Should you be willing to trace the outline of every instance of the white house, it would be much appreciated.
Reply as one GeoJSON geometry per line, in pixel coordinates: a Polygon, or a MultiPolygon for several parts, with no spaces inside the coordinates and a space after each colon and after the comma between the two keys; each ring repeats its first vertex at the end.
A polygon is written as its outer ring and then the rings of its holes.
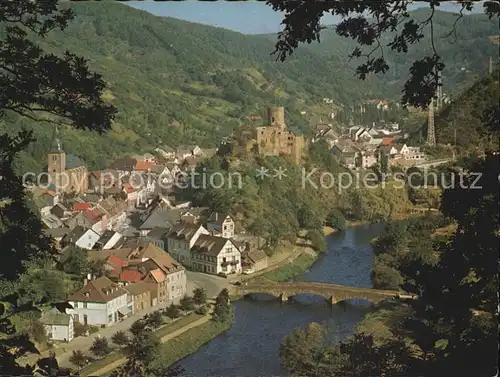
{"type": "Polygon", "coordinates": [[[128,305],[127,292],[123,288],[106,277],[100,277],[93,280],[87,278],[84,283],[84,287],[69,297],[68,300],[73,309],[68,309],[68,314],[73,315],[73,320],[85,325],[109,326],[120,321],[126,317],[130,312],[128,305]]]}
{"type": "Polygon", "coordinates": [[[199,236],[203,234],[207,235],[210,233],[203,226],[186,222],[180,222],[171,228],[166,236],[167,242],[167,251],[175,259],[179,262],[188,267],[191,267],[191,249],[199,236]]]}
{"type": "Polygon", "coordinates": [[[353,141],[364,140],[368,141],[369,140],[373,137],[372,136],[369,131],[370,130],[360,127],[362,128],[359,128],[352,133],[352,139],[353,141]]]}
{"type": "Polygon", "coordinates": [[[77,226],[69,233],[63,237],[62,242],[64,245],[68,245],[72,244],[84,249],[88,250],[92,250],[95,244],[96,244],[100,237],[98,233],[91,229],[87,229],[81,226],[77,226]]]}
{"type": "Polygon", "coordinates": [[[166,159],[173,159],[176,157],[176,153],[175,149],[167,145],[164,146],[160,148],[156,148],[155,151],[160,154],[166,159]]]}
{"type": "Polygon", "coordinates": [[[106,230],[101,236],[95,246],[100,248],[99,249],[105,250],[112,249],[118,242],[122,237],[121,233],[110,230],[106,230]]]}
{"type": "Polygon", "coordinates": [[[214,230],[218,233],[225,238],[230,238],[234,237],[234,229],[235,225],[233,219],[229,215],[216,212],[212,212],[207,222],[207,230],[210,231],[214,230]]]}
{"type": "Polygon", "coordinates": [[[198,237],[191,250],[192,258],[191,265],[193,269],[207,273],[216,274],[222,273],[227,275],[230,274],[238,274],[242,272],[241,257],[241,252],[232,240],[226,238],[203,234],[198,237]]]}
{"type": "Polygon", "coordinates": [[[55,309],[54,310],[44,314],[40,319],[40,321],[44,326],[49,340],[55,340],[69,342],[74,338],[74,321],[72,316],[68,314],[61,313],[55,309]]]}

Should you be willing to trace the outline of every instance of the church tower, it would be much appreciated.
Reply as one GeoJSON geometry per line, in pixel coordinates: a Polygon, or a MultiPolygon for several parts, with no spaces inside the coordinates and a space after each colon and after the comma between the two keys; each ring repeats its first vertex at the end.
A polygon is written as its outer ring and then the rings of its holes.
{"type": "Polygon", "coordinates": [[[60,187],[61,173],[65,172],[66,168],[66,155],[62,148],[61,143],[59,137],[59,132],[57,124],[54,129],[53,139],[51,145],[48,155],[48,173],[52,184],[56,185],[56,189],[60,187]]]}

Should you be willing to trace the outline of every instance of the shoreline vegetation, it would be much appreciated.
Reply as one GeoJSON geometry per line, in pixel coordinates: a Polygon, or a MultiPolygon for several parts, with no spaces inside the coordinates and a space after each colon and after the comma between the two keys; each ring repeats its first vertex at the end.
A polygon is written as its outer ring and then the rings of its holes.
{"type": "MultiPolygon", "coordinates": [[[[161,335],[161,358],[156,362],[164,367],[169,367],[179,362],[198,351],[202,347],[231,328],[232,323],[218,323],[210,320],[211,315],[201,316],[193,314],[182,327],[167,331],[175,322],[158,330],[161,335]]],[[[318,261],[322,253],[315,251],[309,243],[298,243],[287,251],[281,251],[288,255],[271,270],[252,278],[264,278],[276,282],[292,281],[301,278],[313,264],[318,261]]],[[[116,351],[104,359],[92,364],[85,368],[80,373],[82,377],[101,376],[108,374],[125,363],[125,357],[120,351],[116,351]]],[[[371,225],[370,221],[346,221],[346,229],[364,225],[371,225]]],[[[340,231],[329,226],[323,226],[323,231],[325,238],[340,231]]],[[[236,301],[242,297],[231,296],[231,301],[236,301]]],[[[362,325],[366,320],[370,320],[369,315],[357,325],[362,325]]],[[[398,216],[396,220],[400,220],[409,217],[409,216],[398,216]]],[[[298,238],[298,242],[302,239],[302,235],[298,238]]]]}

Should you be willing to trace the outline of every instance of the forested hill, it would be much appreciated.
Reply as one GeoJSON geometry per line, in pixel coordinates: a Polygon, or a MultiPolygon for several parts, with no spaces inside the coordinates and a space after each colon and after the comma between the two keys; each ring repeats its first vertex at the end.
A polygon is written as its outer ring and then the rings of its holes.
{"type": "MultiPolygon", "coordinates": [[[[66,151],[82,157],[92,167],[102,166],[107,158],[120,153],[132,152],[166,143],[173,146],[194,142],[204,146],[215,146],[222,136],[227,136],[233,128],[249,115],[257,115],[275,102],[287,106],[289,124],[305,127],[308,119],[300,118],[300,110],[308,110],[308,114],[331,111],[331,105],[322,106],[322,98],[329,97],[340,103],[364,96],[381,97],[384,89],[374,84],[371,89],[344,70],[344,61],[337,58],[320,58],[313,52],[301,52],[285,63],[276,62],[270,54],[274,49],[274,44],[265,38],[248,36],[223,29],[153,15],[116,2],[82,2],[68,4],[75,12],[76,18],[64,32],[53,32],[39,45],[59,55],[67,49],[89,59],[91,67],[102,74],[109,85],[105,98],[115,104],[120,112],[112,133],[104,137],[69,129],[62,130],[62,137],[66,151]],[[283,90],[275,100],[275,94],[277,87],[283,90]]],[[[52,133],[52,126],[35,124],[38,140],[22,158],[23,169],[35,169],[43,164],[52,133]]],[[[21,125],[30,126],[31,122],[24,120],[13,126],[9,123],[3,126],[15,132],[21,125]]]]}
{"type": "MultiPolygon", "coordinates": [[[[276,104],[287,106],[287,123],[307,129],[310,114],[328,114],[332,105],[325,106],[321,100],[325,97],[332,98],[336,104],[349,103],[364,98],[397,98],[400,90],[389,90],[385,78],[364,82],[358,80],[342,54],[321,54],[311,49],[300,49],[284,63],[278,62],[270,54],[274,49],[274,41],[264,36],[248,36],[223,29],[168,18],[158,17],[116,2],[79,2],[64,4],[73,8],[76,18],[64,32],[53,32],[39,44],[49,51],[60,54],[67,50],[81,55],[90,60],[90,67],[101,73],[109,85],[104,97],[116,105],[120,111],[112,132],[104,137],[92,133],[65,129],[61,132],[66,151],[82,157],[91,168],[102,167],[108,158],[124,153],[144,151],[165,143],[174,146],[187,143],[196,143],[202,146],[215,146],[219,140],[250,115],[262,115],[268,105],[276,104]],[[301,116],[300,111],[307,111],[307,116],[301,116]]],[[[0,124],[0,131],[17,132],[22,126],[35,129],[38,140],[21,157],[23,171],[43,168],[52,133],[53,127],[14,117],[0,124]]]]}
{"type": "MultiPolygon", "coordinates": [[[[498,21],[483,14],[464,15],[456,24],[456,34],[449,35],[459,14],[440,11],[436,11],[433,18],[434,22],[434,41],[436,49],[443,58],[446,64],[443,74],[444,92],[455,94],[467,89],[474,81],[487,75],[488,71],[488,60],[490,56],[494,59],[494,64],[498,66],[498,45],[493,44],[490,37],[498,35],[498,21]]],[[[423,31],[426,35],[421,44],[411,45],[408,54],[396,54],[387,47],[383,48],[384,56],[391,67],[390,71],[380,77],[384,82],[386,89],[392,95],[399,93],[408,75],[411,63],[416,60],[432,53],[429,27],[423,31]]],[[[353,40],[338,36],[335,32],[335,26],[328,26],[321,32],[321,43],[303,44],[298,51],[307,50],[328,57],[332,56],[339,57],[346,61],[348,55],[357,47],[353,40]]],[[[430,16],[430,9],[419,9],[409,13],[416,22],[422,22],[430,16]]],[[[389,33],[381,41],[382,46],[386,46],[392,41],[393,35],[389,33]]],[[[359,61],[354,60],[349,63],[352,70],[358,65],[359,61]]],[[[265,35],[269,40],[276,41],[276,35],[265,35]]],[[[365,51],[370,51],[371,47],[365,51]]]]}
{"type": "Polygon", "coordinates": [[[452,103],[445,107],[436,117],[435,123],[437,142],[441,144],[455,144],[459,148],[467,151],[471,151],[477,148],[482,151],[484,148],[499,151],[500,135],[500,129],[498,129],[498,101],[500,97],[500,86],[499,82],[500,70],[496,69],[492,74],[478,81],[467,90],[460,94],[452,103]],[[484,121],[486,117],[490,122],[491,126],[487,127],[484,121]]]}

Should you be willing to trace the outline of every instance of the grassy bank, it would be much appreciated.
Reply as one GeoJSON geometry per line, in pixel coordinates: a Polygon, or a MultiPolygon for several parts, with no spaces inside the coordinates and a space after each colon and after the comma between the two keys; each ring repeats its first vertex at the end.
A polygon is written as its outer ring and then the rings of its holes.
{"type": "Polygon", "coordinates": [[[231,327],[231,323],[218,323],[213,321],[209,321],[197,327],[187,331],[179,336],[161,345],[159,353],[161,356],[159,357],[153,362],[154,366],[162,366],[167,367],[184,358],[198,351],[200,347],[201,347],[222,333],[226,331],[231,327]]]}
{"type": "MultiPolygon", "coordinates": [[[[125,362],[125,355],[121,349],[117,349],[104,358],[95,361],[83,368],[80,372],[80,376],[93,376],[100,375],[100,372],[108,367],[108,366],[113,365],[117,367],[125,362]]],[[[171,323],[166,325],[155,331],[155,333],[160,339],[175,331],[176,331],[198,320],[203,316],[192,313],[188,315],[180,318],[171,323]]]]}
{"type": "Polygon", "coordinates": [[[270,280],[277,282],[282,282],[290,280],[295,278],[304,274],[307,269],[318,259],[310,254],[303,253],[293,262],[273,271],[264,274],[264,277],[270,280]]]}

